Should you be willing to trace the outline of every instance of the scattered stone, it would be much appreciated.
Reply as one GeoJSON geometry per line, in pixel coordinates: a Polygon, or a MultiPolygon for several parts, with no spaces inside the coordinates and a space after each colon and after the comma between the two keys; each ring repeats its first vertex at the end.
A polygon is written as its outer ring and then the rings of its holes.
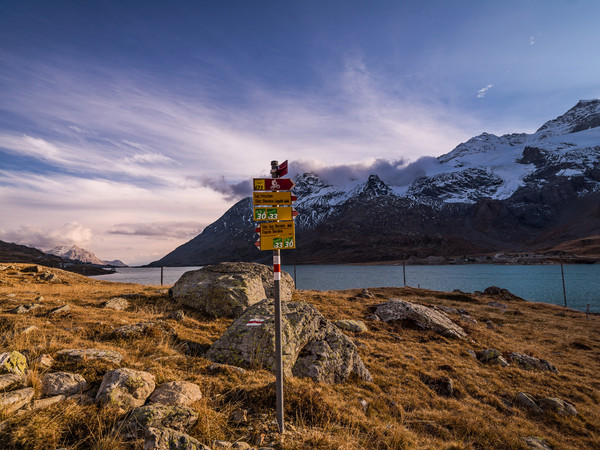
{"type": "Polygon", "coordinates": [[[244,374],[247,372],[246,369],[232,365],[227,364],[213,363],[209,365],[207,369],[212,372],[223,372],[232,371],[236,372],[240,374],[244,374]]]}
{"type": "MultiPolygon", "coordinates": [[[[310,377],[317,381],[332,383],[345,382],[352,372],[363,380],[372,381],[371,375],[364,365],[353,342],[336,327],[319,313],[313,306],[303,302],[283,302],[282,307],[283,363],[285,376],[310,377]]],[[[274,302],[269,298],[248,308],[211,347],[205,357],[216,362],[248,367],[264,367],[271,370],[275,370],[274,339],[275,335],[274,316],[274,302]]]]}
{"type": "Polygon", "coordinates": [[[494,364],[498,364],[504,367],[509,365],[509,364],[499,351],[493,348],[490,348],[476,353],[477,359],[484,363],[494,364]]]}
{"type": "Polygon", "coordinates": [[[536,413],[540,413],[543,411],[532,396],[524,392],[520,392],[515,399],[515,403],[519,406],[532,411],[536,413]]]}
{"type": "Polygon", "coordinates": [[[439,395],[443,396],[448,397],[452,396],[454,392],[453,389],[453,384],[452,380],[448,377],[443,376],[441,377],[432,377],[428,375],[424,374],[420,374],[420,377],[423,382],[432,389],[439,395]]]}
{"type": "Polygon", "coordinates": [[[22,374],[26,371],[27,367],[27,361],[25,356],[21,353],[16,351],[1,353],[0,356],[0,372],[6,372],[16,374],[22,374]]]}
{"type": "Polygon", "coordinates": [[[459,318],[459,320],[460,320],[473,325],[477,325],[478,324],[477,320],[476,320],[469,315],[461,314],[459,318]]]}
{"type": "Polygon", "coordinates": [[[146,429],[153,427],[166,427],[177,431],[184,432],[191,428],[197,422],[199,415],[196,411],[190,408],[182,406],[174,405],[153,404],[151,405],[141,406],[133,409],[123,425],[127,433],[137,437],[141,437],[146,429]]]}
{"type": "Polygon", "coordinates": [[[33,388],[22,388],[24,389],[15,390],[8,392],[0,393],[0,410],[5,414],[11,414],[17,411],[27,404],[33,399],[34,393],[33,388]]]}
{"type": "Polygon", "coordinates": [[[243,441],[237,441],[239,442],[234,442],[231,446],[231,448],[245,450],[254,448],[248,443],[243,441]]]}
{"type": "Polygon", "coordinates": [[[189,436],[189,435],[166,428],[154,428],[152,427],[147,430],[144,445],[144,450],[211,450],[210,448],[204,445],[194,438],[189,436]]]}
{"type": "Polygon", "coordinates": [[[375,295],[371,293],[368,289],[362,289],[361,293],[357,295],[359,296],[357,297],[369,299],[375,297],[375,295]]]}
{"type": "Polygon", "coordinates": [[[505,304],[493,301],[491,301],[487,303],[487,305],[495,308],[506,309],[507,309],[507,305],[505,304]]]}
{"type": "Polygon", "coordinates": [[[122,408],[128,409],[134,407],[142,406],[153,391],[155,387],[155,377],[151,373],[125,368],[112,370],[107,372],[104,376],[96,397],[96,402],[107,404],[115,404],[122,408]]]}
{"type": "Polygon", "coordinates": [[[58,307],[51,310],[48,314],[50,316],[56,316],[58,315],[67,313],[71,311],[71,309],[69,305],[64,305],[59,307],[58,307]]]}
{"type": "Polygon", "coordinates": [[[168,405],[188,406],[194,402],[199,400],[202,398],[202,394],[198,385],[190,382],[182,381],[174,381],[161,384],[154,392],[153,392],[149,399],[149,403],[158,403],[168,405]]]}
{"type": "Polygon", "coordinates": [[[38,327],[34,325],[32,325],[21,329],[17,331],[16,332],[17,335],[26,335],[36,330],[38,330],[38,327]]]}
{"type": "Polygon", "coordinates": [[[490,286],[484,290],[483,295],[498,296],[501,298],[508,300],[522,300],[521,298],[513,294],[506,289],[500,288],[496,286],[490,286]]]}
{"type": "Polygon", "coordinates": [[[536,437],[533,436],[523,437],[522,439],[528,447],[534,450],[552,450],[552,448],[544,441],[546,440],[536,437]]]}
{"type": "Polygon", "coordinates": [[[367,412],[369,406],[368,402],[364,399],[360,399],[359,402],[364,412],[367,412]]]}
{"type": "Polygon", "coordinates": [[[468,355],[476,359],[477,359],[477,355],[474,350],[470,349],[467,349],[466,352],[468,355]]]}
{"type": "Polygon", "coordinates": [[[495,324],[490,320],[485,321],[487,328],[494,330],[497,328],[496,324],[495,324]]]}
{"type": "Polygon", "coordinates": [[[129,304],[128,300],[122,297],[113,297],[107,301],[102,304],[103,309],[104,308],[111,309],[115,310],[120,311],[126,310],[129,306],[129,304]]]}
{"type": "Polygon", "coordinates": [[[436,310],[425,306],[397,299],[391,299],[387,302],[376,306],[375,314],[379,316],[384,322],[397,322],[422,329],[426,330],[430,330],[447,337],[463,339],[467,336],[462,328],[454,323],[445,313],[436,310]]]}
{"type": "Polygon", "coordinates": [[[20,385],[24,382],[24,378],[22,374],[9,373],[7,374],[0,375],[0,391],[6,391],[20,385]]]}
{"type": "Polygon", "coordinates": [[[33,360],[33,365],[37,366],[39,368],[43,369],[47,369],[51,368],[55,361],[50,354],[42,354],[37,357],[37,358],[33,360]]]}
{"type": "Polygon", "coordinates": [[[57,357],[61,357],[67,359],[77,362],[84,360],[101,360],[110,363],[118,364],[122,361],[123,357],[120,353],[110,350],[88,349],[67,349],[56,352],[57,357]]]}
{"type": "Polygon", "coordinates": [[[152,322],[145,322],[139,323],[126,325],[119,328],[114,331],[115,336],[125,339],[136,337],[139,337],[144,334],[149,330],[157,327],[157,324],[152,322]]]}
{"type": "Polygon", "coordinates": [[[32,265],[34,266],[28,266],[21,269],[21,272],[24,273],[40,273],[44,271],[44,269],[42,266],[36,265],[32,265]]]}
{"type": "MultiPolygon", "coordinates": [[[[176,301],[194,308],[210,316],[219,317],[237,317],[248,307],[261,301],[267,297],[273,298],[273,273],[272,268],[258,263],[226,262],[218,264],[207,266],[197,270],[184,273],[171,289],[171,295],[176,301]]],[[[290,301],[294,288],[294,282],[291,276],[285,272],[281,272],[281,301],[290,301]]]]}
{"type": "Polygon", "coordinates": [[[181,321],[185,320],[185,315],[184,311],[181,310],[178,310],[170,312],[167,318],[170,319],[177,321],[181,321]]]}
{"type": "Polygon", "coordinates": [[[368,329],[364,322],[356,320],[338,320],[334,322],[337,327],[345,331],[359,333],[368,331],[368,329]]]}
{"type": "Polygon", "coordinates": [[[21,305],[13,309],[8,311],[9,313],[16,314],[24,314],[40,308],[42,307],[42,305],[35,303],[27,305],[21,305]]]}
{"type": "Polygon", "coordinates": [[[448,314],[458,314],[458,310],[456,308],[445,306],[439,305],[435,307],[448,314]]]}
{"type": "Polygon", "coordinates": [[[514,352],[508,356],[509,360],[514,363],[521,368],[528,370],[550,371],[558,374],[558,369],[549,362],[543,359],[540,359],[527,355],[514,352]]]}
{"type": "Polygon", "coordinates": [[[42,399],[35,400],[30,404],[25,407],[25,409],[30,410],[38,410],[47,408],[65,400],[68,398],[64,395],[57,395],[50,397],[42,399]]]}
{"type": "Polygon", "coordinates": [[[245,423],[248,421],[247,414],[248,410],[238,408],[233,411],[230,417],[230,421],[236,424],[240,424],[245,423]]]}
{"type": "Polygon", "coordinates": [[[219,440],[215,440],[212,445],[213,449],[216,448],[231,448],[232,446],[231,442],[227,441],[219,440]]]}
{"type": "Polygon", "coordinates": [[[64,372],[55,372],[51,373],[48,373],[43,376],[41,382],[41,388],[42,394],[46,396],[61,395],[69,395],[78,394],[88,389],[88,384],[84,377],[79,374],[76,374],[64,372]]]}
{"type": "Polygon", "coordinates": [[[539,401],[540,408],[545,411],[550,411],[555,413],[559,415],[566,416],[570,415],[574,416],[578,415],[576,408],[571,404],[559,398],[553,397],[555,398],[545,398],[539,401]]]}
{"type": "Polygon", "coordinates": [[[367,317],[367,320],[372,321],[381,321],[380,317],[374,314],[372,314],[367,317]]]}

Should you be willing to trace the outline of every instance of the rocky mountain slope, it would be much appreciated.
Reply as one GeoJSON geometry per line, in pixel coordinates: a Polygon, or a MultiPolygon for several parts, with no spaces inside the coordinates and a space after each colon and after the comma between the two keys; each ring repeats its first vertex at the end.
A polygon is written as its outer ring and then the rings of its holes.
{"type": "Polygon", "coordinates": [[[84,263],[103,266],[108,265],[118,267],[125,267],[126,265],[119,260],[107,261],[100,260],[95,254],[88,250],[75,245],[65,245],[63,246],[58,246],[46,252],[46,253],[68,259],[84,263]]]}
{"type": "MultiPolygon", "coordinates": [[[[422,175],[407,184],[399,185],[373,174],[366,180],[355,180],[342,185],[333,185],[312,172],[296,177],[297,247],[284,253],[286,262],[296,263],[388,261],[412,257],[471,255],[498,252],[546,252],[567,241],[574,241],[600,234],[600,100],[582,100],[563,115],[544,124],[533,134],[511,134],[500,136],[484,133],[461,144],[426,167],[422,175]]],[[[206,264],[224,260],[269,260],[268,252],[260,252],[252,245],[256,238],[252,216],[251,199],[245,197],[199,235],[152,265],[187,265],[206,264]]]]}

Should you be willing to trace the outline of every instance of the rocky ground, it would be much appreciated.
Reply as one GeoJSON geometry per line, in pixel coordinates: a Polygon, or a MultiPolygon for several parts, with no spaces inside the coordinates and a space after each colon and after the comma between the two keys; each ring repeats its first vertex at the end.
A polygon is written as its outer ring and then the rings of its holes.
{"type": "MultiPolygon", "coordinates": [[[[306,336],[295,351],[287,354],[289,362],[285,384],[286,433],[279,434],[274,420],[274,378],[268,369],[270,360],[251,348],[240,333],[271,314],[269,303],[256,303],[235,317],[215,317],[169,297],[168,291],[161,287],[103,282],[55,269],[23,264],[0,264],[0,448],[30,448],[34,449],[225,448],[329,449],[466,448],[600,448],[600,335],[599,318],[561,307],[524,301],[499,288],[482,293],[440,292],[408,288],[385,288],[339,291],[294,291],[286,315],[288,335],[306,336]],[[224,339],[236,329],[243,330],[233,334],[249,352],[229,361],[224,339]],[[329,363],[336,347],[344,351],[335,368],[329,363]]],[[[267,326],[247,330],[268,339],[267,326]]]]}

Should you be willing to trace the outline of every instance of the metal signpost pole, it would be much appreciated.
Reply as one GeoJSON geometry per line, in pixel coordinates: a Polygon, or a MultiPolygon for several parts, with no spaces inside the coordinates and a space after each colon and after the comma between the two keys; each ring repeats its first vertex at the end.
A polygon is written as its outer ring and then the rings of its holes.
{"type": "MultiPolygon", "coordinates": [[[[285,432],[283,402],[283,375],[282,352],[281,312],[280,279],[281,275],[280,250],[276,248],[273,252],[274,290],[275,316],[275,340],[276,376],[276,407],[278,428],[280,433],[285,432]]],[[[271,174],[272,178],[278,178],[278,161],[271,161],[271,174]]]]}

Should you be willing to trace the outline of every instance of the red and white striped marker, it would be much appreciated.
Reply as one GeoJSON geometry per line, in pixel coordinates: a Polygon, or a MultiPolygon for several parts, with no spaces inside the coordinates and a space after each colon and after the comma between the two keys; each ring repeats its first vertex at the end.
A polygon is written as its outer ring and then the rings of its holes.
{"type": "Polygon", "coordinates": [[[273,258],[273,264],[274,280],[280,280],[281,274],[280,256],[278,255],[274,255],[273,258]]]}
{"type": "Polygon", "coordinates": [[[246,326],[259,326],[263,325],[264,319],[254,318],[247,322],[246,326]]]}

